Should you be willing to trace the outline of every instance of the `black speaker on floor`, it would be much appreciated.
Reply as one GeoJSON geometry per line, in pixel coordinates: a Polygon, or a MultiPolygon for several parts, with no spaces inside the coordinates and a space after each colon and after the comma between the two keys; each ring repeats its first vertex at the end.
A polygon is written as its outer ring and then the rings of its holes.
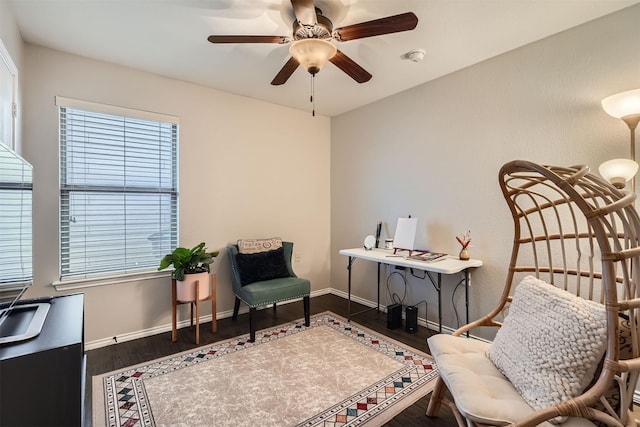
{"type": "Polygon", "coordinates": [[[406,332],[413,333],[417,332],[417,319],[418,311],[417,307],[413,306],[407,306],[405,313],[405,326],[406,332]]]}
{"type": "Polygon", "coordinates": [[[394,329],[402,327],[402,306],[399,304],[394,304],[387,306],[387,329],[394,329]]]}

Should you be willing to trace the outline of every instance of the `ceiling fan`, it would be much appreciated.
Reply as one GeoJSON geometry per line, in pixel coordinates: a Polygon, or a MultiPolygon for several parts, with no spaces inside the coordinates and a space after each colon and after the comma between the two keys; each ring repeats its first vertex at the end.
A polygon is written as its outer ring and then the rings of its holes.
{"type": "Polygon", "coordinates": [[[328,40],[334,40],[340,42],[387,34],[412,30],[417,26],[418,19],[414,13],[409,12],[334,29],[331,20],[323,15],[321,10],[315,6],[314,0],[291,0],[295,17],[292,36],[228,35],[212,35],[208,37],[208,41],[215,44],[222,43],[268,43],[283,44],[292,43],[290,50],[291,56],[272,81],[271,85],[280,85],[286,82],[300,64],[310,73],[314,75],[329,61],[359,83],[370,81],[372,75],[338,49],[328,40]]]}

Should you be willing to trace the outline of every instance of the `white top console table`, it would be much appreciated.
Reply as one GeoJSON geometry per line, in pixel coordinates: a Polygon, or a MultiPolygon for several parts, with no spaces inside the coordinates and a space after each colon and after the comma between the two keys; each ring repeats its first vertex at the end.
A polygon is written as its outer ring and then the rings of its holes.
{"type": "MultiPolygon", "coordinates": [[[[463,274],[459,284],[464,282],[465,290],[466,321],[469,322],[469,299],[470,269],[483,266],[482,261],[474,259],[466,260],[461,260],[456,256],[448,255],[440,259],[430,262],[407,259],[402,252],[394,255],[393,250],[381,249],[374,249],[368,250],[361,248],[340,250],[338,254],[348,256],[348,320],[352,317],[351,308],[351,276],[353,263],[357,258],[378,263],[377,305],[376,309],[379,310],[380,304],[380,266],[383,264],[408,268],[425,272],[425,277],[428,277],[438,294],[438,310],[439,332],[442,332],[442,310],[441,293],[442,275],[463,274]]],[[[362,312],[353,313],[354,316],[362,312]]]]}

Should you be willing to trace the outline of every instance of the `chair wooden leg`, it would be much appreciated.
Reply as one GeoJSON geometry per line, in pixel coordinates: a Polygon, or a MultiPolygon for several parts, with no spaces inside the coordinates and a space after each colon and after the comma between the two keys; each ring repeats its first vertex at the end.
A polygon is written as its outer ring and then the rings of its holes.
{"type": "Polygon", "coordinates": [[[308,295],[303,298],[304,313],[305,321],[305,326],[308,327],[310,326],[310,296],[308,295]]]}
{"type": "Polygon", "coordinates": [[[254,316],[256,311],[256,307],[250,307],[249,315],[250,331],[250,342],[254,342],[255,340],[255,327],[254,316]]]}
{"type": "Polygon", "coordinates": [[[276,311],[276,303],[274,303],[273,306],[273,311],[276,311]]]}
{"type": "Polygon", "coordinates": [[[441,378],[438,378],[428,404],[426,415],[430,417],[435,417],[438,415],[440,408],[446,389],[445,385],[441,378]]]}
{"type": "Polygon", "coordinates": [[[235,297],[234,309],[232,317],[232,320],[236,320],[238,316],[239,309],[240,303],[240,299],[237,297],[235,297]]]}

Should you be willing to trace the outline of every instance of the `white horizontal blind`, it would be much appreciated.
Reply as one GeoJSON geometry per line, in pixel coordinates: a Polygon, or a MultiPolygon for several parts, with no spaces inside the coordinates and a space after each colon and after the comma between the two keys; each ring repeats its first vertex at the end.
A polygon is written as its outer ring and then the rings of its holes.
{"type": "Polygon", "coordinates": [[[0,285],[3,289],[23,286],[32,282],[32,166],[21,158],[5,145],[0,142],[0,285]]]}
{"type": "Polygon", "coordinates": [[[172,251],[178,240],[178,182],[177,173],[178,125],[174,123],[84,110],[60,106],[60,230],[61,242],[60,277],[69,279],[156,270],[163,255],[172,251]]]}

